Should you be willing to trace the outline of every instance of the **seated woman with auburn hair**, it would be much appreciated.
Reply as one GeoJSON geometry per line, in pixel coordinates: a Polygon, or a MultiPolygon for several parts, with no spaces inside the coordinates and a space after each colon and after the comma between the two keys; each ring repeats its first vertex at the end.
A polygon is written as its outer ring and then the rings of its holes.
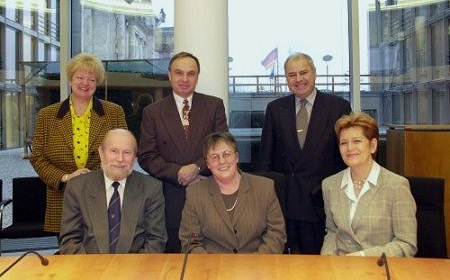
{"type": "Polygon", "coordinates": [[[338,140],[341,155],[348,168],[323,180],[322,185],[324,204],[326,215],[326,234],[321,251],[322,255],[379,256],[384,253],[388,256],[394,256],[413,257],[417,251],[417,235],[416,205],[409,188],[409,183],[407,179],[382,167],[373,159],[377,148],[379,132],[377,122],[368,115],[363,113],[356,113],[341,117],[335,124],[335,130],[338,140]]]}

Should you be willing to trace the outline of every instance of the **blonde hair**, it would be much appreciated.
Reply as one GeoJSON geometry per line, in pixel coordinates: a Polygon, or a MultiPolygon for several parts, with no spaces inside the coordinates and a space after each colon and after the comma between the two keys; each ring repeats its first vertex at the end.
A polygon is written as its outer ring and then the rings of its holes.
{"type": "Polygon", "coordinates": [[[96,75],[97,85],[103,83],[105,75],[105,69],[100,59],[95,56],[91,54],[85,53],[79,53],[70,60],[67,66],[67,77],[70,82],[74,74],[79,70],[84,70],[92,72],[96,75]]]}

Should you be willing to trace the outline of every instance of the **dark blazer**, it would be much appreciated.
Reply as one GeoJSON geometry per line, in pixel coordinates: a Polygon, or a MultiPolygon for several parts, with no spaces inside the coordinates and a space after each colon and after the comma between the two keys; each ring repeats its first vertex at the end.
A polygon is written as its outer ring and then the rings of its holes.
{"type": "MultiPolygon", "coordinates": [[[[102,170],[97,170],[74,178],[69,181],[65,190],[61,232],[60,237],[60,253],[65,254],[102,254],[109,253],[109,235],[105,180],[102,170]]],[[[115,253],[160,253],[164,251],[167,236],[165,227],[164,206],[164,199],[162,193],[162,183],[153,177],[134,171],[127,177],[122,206],[120,234],[115,253]]]]}
{"type": "Polygon", "coordinates": [[[370,184],[370,189],[360,199],[352,223],[349,216],[350,201],[341,186],[344,170],[325,179],[322,184],[326,218],[326,227],[327,231],[321,251],[322,255],[343,255],[359,251],[363,251],[366,256],[380,256],[383,252],[388,256],[413,257],[417,251],[417,235],[416,204],[410,191],[409,184],[407,179],[382,167],[376,185],[370,184]]]}
{"type": "MultiPolygon", "coordinates": [[[[39,111],[37,118],[33,139],[33,149],[30,161],[36,172],[47,186],[46,209],[44,231],[59,233],[60,229],[63,195],[63,185],[60,181],[64,174],[68,174],[74,172],[77,168],[73,154],[72,122],[68,98],[65,101],[47,106],[39,111]]],[[[90,122],[89,139],[89,152],[86,167],[91,170],[95,170],[100,168],[100,159],[98,153],[98,149],[107,131],[114,128],[127,128],[123,110],[119,105],[94,98],[90,122]]]]}
{"type": "Polygon", "coordinates": [[[190,120],[190,138],[186,140],[183,128],[173,94],[168,96],[157,102],[147,106],[144,110],[141,128],[141,135],[138,152],[138,161],[141,167],[151,175],[163,181],[163,189],[166,202],[166,214],[167,228],[178,229],[185,198],[185,187],[178,185],[178,171],[184,165],[194,163],[201,167],[201,173],[207,174],[208,170],[204,161],[202,151],[205,137],[212,132],[224,132],[228,130],[223,102],[220,98],[194,92],[192,102],[190,120]]]}
{"type": "Polygon", "coordinates": [[[198,243],[199,247],[193,248],[192,252],[203,253],[282,253],[286,241],[285,224],[281,209],[275,192],[273,180],[263,177],[242,173],[237,202],[232,219],[227,212],[219,187],[212,176],[187,188],[186,203],[183,212],[179,235],[183,247],[183,251],[187,251],[188,241],[193,233],[199,234],[193,239],[193,245],[198,243]]]}
{"type": "Polygon", "coordinates": [[[334,127],[336,120],[343,115],[352,112],[349,102],[339,97],[317,91],[310,118],[306,139],[302,150],[297,139],[295,98],[293,94],[277,99],[269,103],[266,110],[265,119],[261,140],[261,147],[259,165],[259,170],[281,172],[286,174],[287,187],[286,194],[286,218],[290,219],[315,222],[319,219],[311,198],[311,191],[315,188],[320,188],[321,180],[345,168],[339,152],[334,127]]]}

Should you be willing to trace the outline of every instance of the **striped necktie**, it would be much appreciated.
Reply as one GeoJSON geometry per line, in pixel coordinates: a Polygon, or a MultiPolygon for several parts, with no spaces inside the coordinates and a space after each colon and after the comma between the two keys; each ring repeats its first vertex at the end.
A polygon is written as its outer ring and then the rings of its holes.
{"type": "Polygon", "coordinates": [[[120,232],[121,213],[120,200],[120,196],[118,190],[119,182],[115,182],[112,184],[114,191],[109,203],[108,210],[109,233],[109,247],[110,253],[115,253],[117,243],[119,238],[120,232]]]}
{"type": "Polygon", "coordinates": [[[188,139],[189,135],[190,117],[190,107],[187,99],[185,99],[183,100],[182,117],[182,121],[183,127],[185,134],[185,138],[188,139]]]}

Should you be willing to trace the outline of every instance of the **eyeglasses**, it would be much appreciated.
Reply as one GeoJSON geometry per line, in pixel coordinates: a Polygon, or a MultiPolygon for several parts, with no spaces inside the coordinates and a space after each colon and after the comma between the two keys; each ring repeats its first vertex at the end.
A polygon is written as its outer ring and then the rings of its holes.
{"type": "Polygon", "coordinates": [[[235,152],[227,150],[222,153],[222,155],[218,154],[211,154],[207,155],[207,160],[212,163],[216,163],[220,161],[220,157],[221,158],[226,161],[230,161],[235,154],[235,152]]]}

